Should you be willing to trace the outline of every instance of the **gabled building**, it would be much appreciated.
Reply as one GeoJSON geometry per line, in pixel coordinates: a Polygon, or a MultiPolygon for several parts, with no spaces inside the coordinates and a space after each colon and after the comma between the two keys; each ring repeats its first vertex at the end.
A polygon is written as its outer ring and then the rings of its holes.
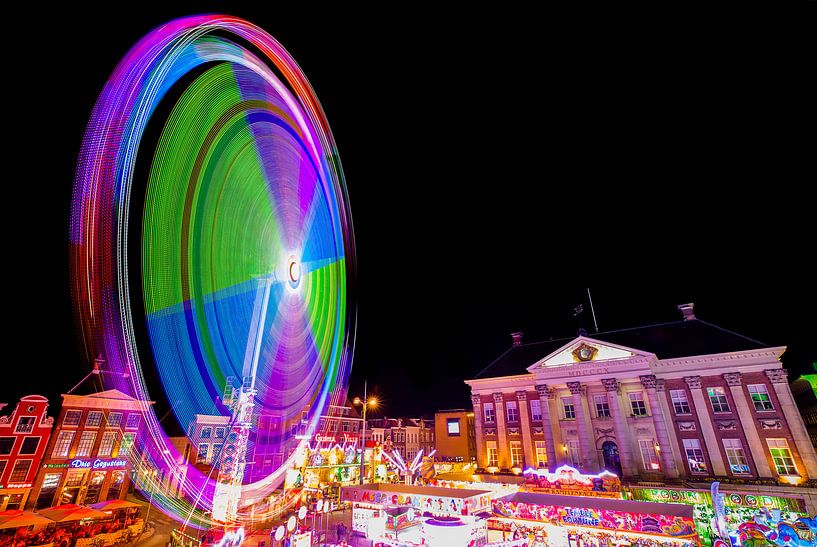
{"type": "Polygon", "coordinates": [[[817,455],[793,399],[780,358],[786,347],[772,347],[695,318],[692,304],[679,306],[683,316],[681,321],[579,336],[569,339],[525,344],[517,333],[512,347],[466,383],[471,387],[477,450],[477,466],[496,471],[569,464],[592,473],[607,468],[627,480],[657,481],[731,479],[796,485],[817,478],[817,455]]]}
{"type": "MultiPolygon", "coordinates": [[[[20,400],[10,415],[0,416],[0,511],[23,508],[27,502],[49,440],[54,418],[47,415],[48,407],[48,399],[38,395],[27,395],[20,400]]],[[[0,410],[7,405],[0,403],[0,410]]]]}

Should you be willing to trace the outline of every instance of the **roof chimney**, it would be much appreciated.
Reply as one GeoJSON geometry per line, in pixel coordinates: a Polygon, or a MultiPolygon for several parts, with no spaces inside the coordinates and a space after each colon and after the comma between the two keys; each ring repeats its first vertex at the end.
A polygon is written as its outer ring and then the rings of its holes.
{"type": "Polygon", "coordinates": [[[522,332],[513,332],[515,333],[511,333],[511,335],[513,342],[513,347],[521,346],[522,344],[522,340],[524,333],[522,332]]]}
{"type": "Polygon", "coordinates": [[[684,321],[688,321],[696,319],[694,312],[694,303],[688,303],[682,304],[677,306],[680,311],[681,311],[684,321]]]}

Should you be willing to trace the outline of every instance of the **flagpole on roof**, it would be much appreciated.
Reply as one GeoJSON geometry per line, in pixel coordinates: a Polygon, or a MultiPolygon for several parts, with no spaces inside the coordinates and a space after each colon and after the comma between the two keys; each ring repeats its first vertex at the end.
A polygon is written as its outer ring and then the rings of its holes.
{"type": "Polygon", "coordinates": [[[591,295],[590,289],[588,286],[587,291],[588,297],[594,322],[595,332],[598,333],[599,331],[598,325],[594,308],[591,295]]]}

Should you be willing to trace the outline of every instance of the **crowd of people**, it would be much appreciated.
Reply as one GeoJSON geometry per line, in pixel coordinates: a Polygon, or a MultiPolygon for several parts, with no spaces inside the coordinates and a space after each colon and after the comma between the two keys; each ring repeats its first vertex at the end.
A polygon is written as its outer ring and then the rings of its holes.
{"type": "MultiPolygon", "coordinates": [[[[37,531],[30,530],[28,527],[3,530],[0,536],[0,547],[32,547],[50,545],[54,547],[75,547],[77,540],[85,538],[92,538],[102,534],[116,533],[127,528],[136,522],[133,515],[128,515],[113,520],[82,525],[77,522],[51,525],[37,531]]],[[[126,536],[132,535],[126,532],[126,536]]]]}

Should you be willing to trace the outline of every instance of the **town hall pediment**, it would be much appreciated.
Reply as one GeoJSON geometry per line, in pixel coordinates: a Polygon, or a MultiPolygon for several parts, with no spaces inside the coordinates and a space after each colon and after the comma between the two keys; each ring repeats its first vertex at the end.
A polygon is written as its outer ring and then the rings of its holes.
{"type": "Polygon", "coordinates": [[[537,369],[598,362],[627,360],[637,357],[651,357],[652,354],[634,349],[593,339],[588,337],[581,336],[530,366],[527,370],[531,372],[537,369]]]}

